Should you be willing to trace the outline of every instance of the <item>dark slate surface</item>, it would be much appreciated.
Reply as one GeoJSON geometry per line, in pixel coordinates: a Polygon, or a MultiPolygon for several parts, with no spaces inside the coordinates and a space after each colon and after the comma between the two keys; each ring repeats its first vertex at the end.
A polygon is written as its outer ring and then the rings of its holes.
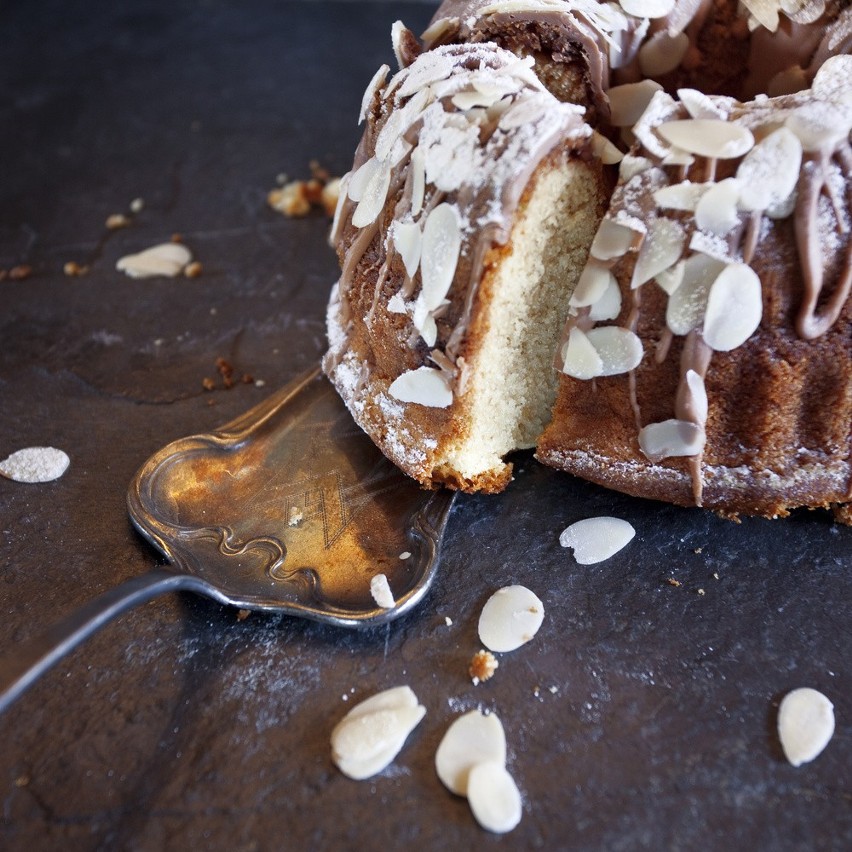
{"type": "MultiPolygon", "coordinates": [[[[378,848],[741,849],[849,848],[852,843],[849,658],[852,533],[821,513],[803,513],[783,522],[728,523],[708,514],[636,501],[560,476],[523,457],[515,481],[504,496],[461,498],[452,513],[437,584],[418,611],[387,627],[359,634],[264,614],[239,621],[234,610],[188,595],[166,597],[123,616],[54,669],[0,719],[0,847],[11,849],[185,849],[378,848]],[[433,771],[433,755],[444,729],[460,711],[478,706],[497,710],[507,730],[510,768],[524,796],[524,821],[511,835],[499,839],[477,828],[465,802],[445,792],[433,771]],[[342,777],[329,761],[328,732],[353,701],[402,682],[412,686],[429,712],[395,763],[379,777],[359,784],[342,777]],[[503,658],[494,680],[474,688],[466,675],[480,607],[493,589],[519,581],[543,598],[547,620],[533,643],[503,658]],[[783,760],[774,731],[777,702],[788,689],[804,685],[820,689],[834,701],[839,726],[833,742],[816,762],[795,770],[783,760]],[[573,520],[603,512],[628,519],[639,532],[630,547],[605,564],[580,568],[558,544],[558,533],[573,520]]],[[[323,350],[323,305],[336,269],[322,216],[289,222],[265,206],[278,173],[303,176],[314,157],[338,174],[349,165],[361,92],[380,61],[390,61],[389,28],[396,16],[422,28],[432,6],[382,3],[311,3],[136,0],[128,3],[17,0],[1,10],[0,267],[31,264],[30,280],[0,282],[0,458],[25,445],[63,447],[73,460],[65,477],[49,485],[22,485],[0,479],[0,638],[4,652],[91,596],[158,563],[158,556],[133,530],[125,514],[125,490],[138,465],[166,442],[228,421],[315,362],[323,350]],[[117,257],[167,238],[181,232],[206,269],[199,279],[132,281],[113,270],[117,257]],[[267,384],[205,393],[200,386],[220,356],[267,384]],[[147,204],[132,228],[107,234],[102,222],[140,196],[147,204]],[[92,264],[91,274],[74,280],[61,274],[66,260],[92,264]]]]}

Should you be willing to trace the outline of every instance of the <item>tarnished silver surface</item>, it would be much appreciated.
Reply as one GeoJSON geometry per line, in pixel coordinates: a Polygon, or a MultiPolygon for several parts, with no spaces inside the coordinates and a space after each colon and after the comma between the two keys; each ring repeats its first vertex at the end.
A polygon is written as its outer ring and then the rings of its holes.
{"type": "Polygon", "coordinates": [[[426,492],[395,468],[356,425],[329,382],[315,368],[221,429],[175,441],[153,455],[134,477],[128,493],[128,509],[135,525],[171,562],[174,570],[159,568],[123,582],[65,617],[44,633],[0,659],[0,713],[10,705],[50,667],[120,613],[167,592],[192,591],[241,608],[279,612],[345,627],[367,627],[387,622],[410,610],[424,596],[436,572],[440,542],[454,495],[447,491],[426,492]],[[385,574],[397,605],[392,608],[377,607],[370,590],[370,580],[378,573],[385,574]]]}
{"type": "Polygon", "coordinates": [[[180,570],[207,582],[210,596],[246,609],[274,610],[344,626],[367,626],[388,621],[408,611],[423,597],[435,573],[440,539],[453,498],[451,491],[425,492],[395,468],[356,425],[329,382],[315,369],[218,431],[177,440],[154,455],[135,476],[128,495],[129,512],[136,527],[180,570]],[[393,609],[378,609],[369,591],[372,576],[385,573],[397,604],[393,609]]]}

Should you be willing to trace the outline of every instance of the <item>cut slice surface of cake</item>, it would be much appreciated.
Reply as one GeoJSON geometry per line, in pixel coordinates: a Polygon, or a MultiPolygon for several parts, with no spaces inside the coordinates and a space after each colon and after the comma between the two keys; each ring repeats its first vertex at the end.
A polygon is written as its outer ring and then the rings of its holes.
{"type": "Polygon", "coordinates": [[[364,95],[365,131],[351,172],[344,178],[333,237],[341,261],[341,275],[327,312],[330,346],[323,367],[359,424],[399,467],[428,487],[444,484],[465,490],[499,491],[510,481],[511,467],[503,458],[514,449],[534,446],[549,417],[558,379],[551,365],[570,294],[580,274],[611,187],[593,150],[596,138],[583,119],[583,108],[558,102],[533,75],[531,63],[493,45],[446,45],[419,55],[397,29],[397,53],[405,67],[392,77],[382,68],[364,95]]]}

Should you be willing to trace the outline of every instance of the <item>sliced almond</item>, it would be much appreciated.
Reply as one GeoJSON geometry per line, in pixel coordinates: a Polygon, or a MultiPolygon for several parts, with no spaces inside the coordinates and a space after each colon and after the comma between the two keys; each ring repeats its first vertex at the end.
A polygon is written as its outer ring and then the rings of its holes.
{"type": "Polygon", "coordinates": [[[399,97],[404,98],[413,95],[433,83],[448,78],[452,73],[455,66],[455,60],[453,55],[443,52],[439,49],[423,53],[418,58],[407,70],[408,72],[398,90],[399,97]]]}
{"type": "Polygon", "coordinates": [[[404,314],[408,312],[404,298],[400,292],[397,292],[388,300],[387,307],[388,312],[393,313],[404,314]]]}
{"type": "Polygon", "coordinates": [[[799,178],[803,151],[801,141],[788,127],[781,127],[763,139],[746,155],[738,166],[736,175],[740,184],[739,205],[744,211],[759,211],[780,204],[793,193],[799,178]]]}
{"type": "Polygon", "coordinates": [[[170,242],[153,246],[138,253],[124,256],[117,261],[116,269],[123,272],[131,278],[168,277],[177,277],[192,260],[192,255],[187,247],[179,243],[170,242]]]}
{"type": "MultiPolygon", "coordinates": [[[[387,196],[390,183],[391,169],[382,163],[378,163],[363,189],[351,220],[353,226],[357,228],[363,228],[373,223],[382,212],[387,196]]],[[[357,172],[350,183],[350,199],[352,196],[352,184],[358,176],[357,172]]]]}
{"type": "Polygon", "coordinates": [[[379,161],[374,156],[367,160],[357,169],[351,173],[347,185],[346,191],[349,198],[356,202],[360,201],[368,185],[380,167],[379,161]]]}
{"type": "Polygon", "coordinates": [[[682,88],[677,91],[678,98],[686,109],[692,119],[724,119],[726,115],[725,111],[707,95],[695,89],[682,88]]]}
{"type": "Polygon", "coordinates": [[[616,282],[613,275],[608,269],[589,262],[580,276],[576,287],[569,301],[570,307],[586,307],[595,304],[603,295],[611,283],[616,282]]]}
{"type": "Polygon", "coordinates": [[[473,814],[480,826],[488,831],[500,834],[513,830],[520,822],[522,815],[522,802],[519,790],[513,779],[503,764],[498,761],[485,761],[471,768],[468,779],[467,798],[473,814]]]}
{"type": "Polygon", "coordinates": [[[432,347],[435,345],[437,338],[437,327],[435,319],[433,315],[426,306],[421,293],[415,301],[412,321],[414,326],[423,339],[427,346],[432,347]]]}
{"type": "Polygon", "coordinates": [[[506,754],[506,743],[504,729],[498,717],[493,713],[485,716],[480,710],[473,710],[459,717],[451,723],[437,749],[435,760],[436,771],[440,780],[453,794],[467,796],[469,776],[472,769],[481,763],[493,761],[505,766],[506,754]]]}
{"type": "Polygon", "coordinates": [[[686,234],[683,228],[678,222],[665,218],[656,218],[650,224],[638,256],[631,281],[631,289],[635,289],[653,278],[660,272],[670,267],[681,257],[686,241],[686,234]]]}
{"type": "Polygon", "coordinates": [[[370,81],[363,95],[358,122],[359,126],[364,121],[373,99],[379,90],[384,84],[390,69],[387,64],[383,64],[376,72],[370,81]]]}
{"type": "Polygon", "coordinates": [[[778,716],[778,734],[785,756],[793,766],[799,766],[814,759],[824,750],[834,733],[835,723],[832,701],[814,688],[797,688],[784,696],[779,707],[778,716]]]}
{"type": "Polygon", "coordinates": [[[812,85],[812,94],[820,100],[846,104],[852,103],[852,55],[843,54],[833,56],[827,59],[816,73],[812,85]]]}
{"type": "Polygon", "coordinates": [[[648,170],[653,167],[653,163],[649,158],[638,156],[633,156],[628,154],[624,156],[619,167],[619,182],[623,184],[627,183],[636,175],[648,170]]]}
{"type": "Polygon", "coordinates": [[[773,33],[777,30],[779,22],[779,5],[778,0],[741,0],[742,4],[746,7],[753,17],[764,27],[773,33]]]}
{"type": "Polygon", "coordinates": [[[64,451],[51,447],[27,447],[14,452],[0,463],[0,475],[16,482],[33,484],[53,481],[61,477],[66,471],[70,464],[70,458],[64,451]]]}
{"type": "Polygon", "coordinates": [[[395,600],[386,575],[382,573],[372,576],[370,583],[370,591],[371,595],[378,606],[385,609],[392,609],[395,605],[395,600]]]}
{"type": "Polygon", "coordinates": [[[430,310],[436,309],[448,293],[455,273],[461,245],[461,232],[456,211],[449,203],[441,203],[428,214],[423,230],[421,261],[422,296],[425,304],[430,310]]]}
{"type": "Polygon", "coordinates": [[[674,70],[679,66],[689,47],[689,37],[683,32],[671,34],[664,29],[651,36],[640,49],[638,54],[639,64],[643,75],[650,77],[663,75],[674,70]]]}
{"type": "Polygon", "coordinates": [[[621,292],[616,280],[613,277],[609,282],[606,289],[603,294],[591,307],[589,313],[589,317],[592,321],[599,322],[614,320],[618,317],[621,311],[622,301],[621,292]]]}
{"type": "Polygon", "coordinates": [[[636,368],[641,361],[643,354],[643,347],[640,339],[633,331],[617,326],[604,326],[591,329],[586,333],[587,340],[594,348],[601,360],[601,366],[597,376],[608,376],[626,373],[636,368]]]}
{"type": "Polygon", "coordinates": [[[688,369],[685,377],[689,398],[688,403],[697,423],[705,423],[707,418],[708,410],[708,399],[704,380],[701,375],[694,370],[688,369]]]}
{"type": "Polygon", "coordinates": [[[756,331],[762,316],[762,291],[759,277],[747,264],[738,263],[729,265],[720,273],[713,283],[709,292],[703,324],[703,337],[706,343],[717,351],[729,351],[743,344],[756,331]]]}
{"type": "Polygon", "coordinates": [[[754,137],[747,128],[723,120],[713,119],[684,119],[661,123],[656,130],[670,144],[689,153],[716,159],[728,159],[742,156],[754,145],[754,137]]]}
{"type": "Polygon", "coordinates": [[[644,80],[637,83],[631,83],[613,87],[607,91],[611,113],[610,122],[615,127],[631,127],[639,120],[656,92],[664,88],[653,80],[644,80]]]}
{"type": "Polygon", "coordinates": [[[570,332],[568,341],[563,348],[563,363],[562,372],[577,379],[587,380],[598,376],[603,368],[603,361],[594,346],[589,340],[586,334],[579,327],[573,327],[570,332]]]}
{"type": "Polygon", "coordinates": [[[800,139],[804,151],[813,152],[834,147],[849,135],[852,118],[852,105],[832,103],[827,101],[813,101],[799,106],[786,118],[785,125],[800,139]]]}
{"type": "Polygon", "coordinates": [[[422,245],[422,233],[417,223],[410,222],[408,223],[399,223],[394,226],[393,234],[394,246],[399,253],[409,277],[413,277],[417,270],[420,260],[422,245]]]}
{"type": "Polygon", "coordinates": [[[653,197],[657,206],[662,209],[670,209],[694,212],[702,196],[713,185],[706,183],[694,183],[687,180],[679,183],[659,188],[653,192],[653,197]]]}
{"type": "Polygon", "coordinates": [[[425,715],[425,708],[418,704],[415,694],[407,687],[398,687],[377,694],[352,708],[335,727],[331,735],[332,757],[335,763],[348,777],[359,780],[372,776],[383,769],[396,757],[410,733],[425,715]]]}
{"type": "Polygon", "coordinates": [[[481,612],[478,625],[479,638],[483,645],[490,650],[498,653],[512,651],[531,641],[543,623],[544,607],[540,599],[529,589],[520,585],[513,585],[499,589],[488,599],[481,612]]]}
{"type": "Polygon", "coordinates": [[[706,232],[719,236],[724,236],[740,223],[737,207],[740,194],[740,181],[735,178],[729,178],[716,183],[712,184],[702,196],[696,207],[695,214],[695,222],[698,228],[706,232]]]}
{"type": "Polygon", "coordinates": [[[590,250],[591,256],[601,260],[609,260],[620,257],[626,253],[632,246],[637,236],[636,232],[624,225],[615,222],[609,219],[603,219],[593,240],[590,250]]]}
{"type": "Polygon", "coordinates": [[[411,212],[412,216],[418,216],[422,209],[425,193],[425,159],[423,151],[419,148],[415,148],[412,152],[410,160],[410,167],[412,171],[412,183],[411,212]]]}
{"type": "Polygon", "coordinates": [[[682,282],[684,275],[685,261],[681,260],[671,267],[658,273],[655,278],[656,283],[669,295],[672,295],[682,282]]]}
{"type": "Polygon", "coordinates": [[[559,542],[562,547],[572,548],[576,563],[585,565],[595,564],[608,559],[627,545],[635,535],[635,530],[629,522],[613,517],[603,516],[580,520],[570,525],[560,534],[559,542]]]}
{"type": "Polygon", "coordinates": [[[618,0],[622,9],[629,14],[639,18],[648,18],[652,19],[665,17],[675,8],[675,0],[618,0]]]}
{"type": "Polygon", "coordinates": [[[698,455],[703,449],[705,442],[705,436],[703,428],[691,422],[676,419],[672,419],[661,422],[649,424],[639,431],[639,444],[643,454],[652,461],[656,462],[669,457],[686,457],[698,455]]]}
{"type": "Polygon", "coordinates": [[[710,288],[718,275],[725,268],[725,263],[703,254],[693,254],[684,261],[683,276],[681,283],[668,300],[666,315],[667,326],[674,334],[685,335],[702,324],[706,307],[707,298],[710,288]]]}
{"type": "Polygon", "coordinates": [[[624,155],[616,146],[600,133],[594,130],[592,138],[592,153],[601,160],[601,162],[607,165],[619,163],[622,159],[624,155]]]}
{"type": "Polygon", "coordinates": [[[779,5],[780,9],[784,12],[787,17],[799,24],[809,24],[818,20],[825,13],[825,0],[780,0],[779,5]]]}
{"type": "Polygon", "coordinates": [[[453,394],[445,376],[440,370],[424,366],[404,373],[392,382],[388,389],[391,396],[403,402],[419,404],[428,407],[445,408],[451,405],[453,400],[453,394]]]}

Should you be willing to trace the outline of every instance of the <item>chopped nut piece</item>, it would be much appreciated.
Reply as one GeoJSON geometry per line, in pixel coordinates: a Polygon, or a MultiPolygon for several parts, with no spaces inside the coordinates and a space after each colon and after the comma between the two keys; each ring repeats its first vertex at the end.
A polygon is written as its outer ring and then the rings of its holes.
{"type": "Polygon", "coordinates": [[[338,203],[340,191],[340,178],[335,178],[323,187],[321,195],[321,202],[325,212],[328,217],[333,217],[338,203]]]}
{"type": "Polygon", "coordinates": [[[179,244],[183,242],[183,236],[180,232],[176,232],[171,235],[170,242],[179,244]]]}
{"type": "Polygon", "coordinates": [[[132,200],[129,206],[131,211],[135,214],[139,213],[143,210],[144,206],[144,200],[140,197],[132,200]]]}
{"type": "Polygon", "coordinates": [[[703,588],[699,588],[696,593],[700,596],[704,596],[705,595],[705,591],[703,588]]]}
{"type": "Polygon", "coordinates": [[[281,188],[270,191],[267,197],[268,204],[274,209],[288,217],[301,217],[307,215],[310,211],[310,204],[305,191],[305,181],[294,181],[281,188]]]}
{"type": "Polygon", "coordinates": [[[214,380],[206,376],[202,381],[202,385],[205,391],[213,391],[215,388],[215,384],[214,380]]]}
{"type": "Polygon", "coordinates": [[[109,215],[105,222],[106,229],[114,230],[124,228],[131,225],[131,219],[123,214],[119,213],[109,215]]]}
{"type": "Polygon", "coordinates": [[[69,277],[80,277],[87,274],[90,268],[86,265],[81,265],[74,261],[69,261],[64,264],[63,269],[64,274],[69,277]]]}
{"type": "Polygon", "coordinates": [[[12,280],[24,280],[30,278],[33,271],[31,266],[26,264],[21,264],[11,268],[8,272],[8,277],[12,280]]]}
{"type": "Polygon", "coordinates": [[[203,265],[198,261],[191,261],[184,269],[184,273],[185,277],[193,279],[199,277],[203,271],[203,265]]]}
{"type": "Polygon", "coordinates": [[[486,650],[479,650],[473,657],[470,663],[468,671],[475,685],[476,684],[489,680],[499,666],[499,662],[492,653],[486,650]]]}
{"type": "Polygon", "coordinates": [[[246,609],[239,609],[237,613],[237,617],[238,621],[243,621],[250,615],[250,611],[246,609]]]}
{"type": "Polygon", "coordinates": [[[668,577],[667,579],[666,577],[666,582],[670,585],[675,587],[679,587],[682,585],[681,582],[672,577],[668,577]]]}

